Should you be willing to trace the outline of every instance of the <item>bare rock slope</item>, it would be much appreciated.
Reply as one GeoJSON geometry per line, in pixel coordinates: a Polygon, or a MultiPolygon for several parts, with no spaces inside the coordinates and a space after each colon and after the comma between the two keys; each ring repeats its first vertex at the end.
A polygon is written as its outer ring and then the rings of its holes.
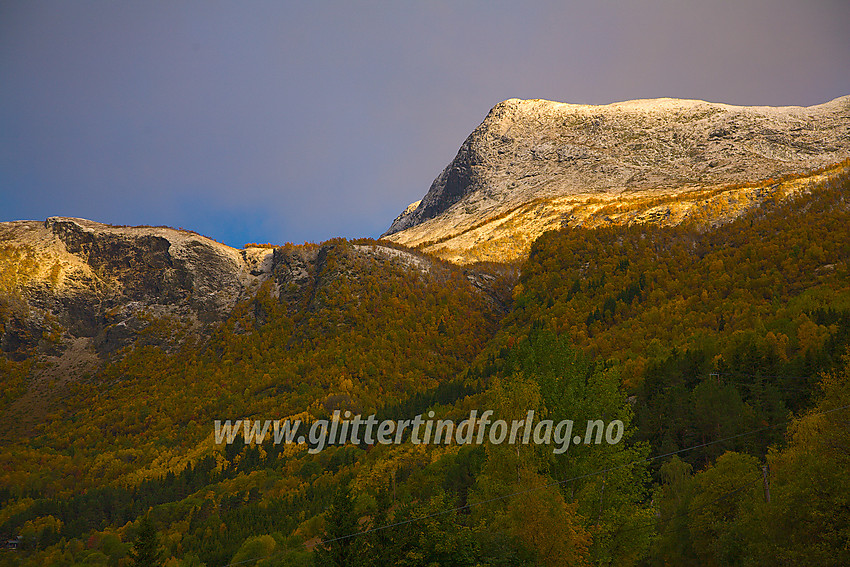
{"type": "MultiPolygon", "coordinates": [[[[340,243],[331,242],[304,247],[248,247],[238,250],[192,232],[165,227],[128,227],[108,225],[77,218],[52,217],[44,221],[17,221],[0,223],[0,350],[12,358],[23,359],[38,353],[54,356],[76,351],[70,345],[81,347],[100,358],[138,340],[155,322],[165,322],[166,329],[179,325],[197,333],[229,316],[237,302],[254,297],[263,283],[269,282],[271,293],[292,308],[303,307],[303,301],[313,295],[327,252],[340,243]]],[[[397,262],[423,272],[431,266],[421,255],[375,245],[347,247],[364,262],[397,262]]],[[[161,337],[150,336],[166,349],[161,337]]]]}
{"type": "Polygon", "coordinates": [[[101,351],[121,347],[153,318],[173,317],[202,324],[224,317],[248,288],[264,279],[270,270],[268,259],[258,256],[271,250],[236,250],[194,233],[162,227],[118,227],[75,218],[52,217],[44,221],[20,221],[0,223],[0,245],[2,252],[0,299],[7,304],[0,341],[5,352],[14,352],[44,345],[43,332],[28,332],[53,326],[68,338],[89,337],[101,351]]]}
{"type": "MultiPolygon", "coordinates": [[[[717,189],[726,188],[740,192],[724,200],[756,204],[778,178],[826,168],[850,157],[850,95],[813,107],[744,107],[693,100],[665,99],[639,100],[599,106],[569,104],[540,100],[511,99],[497,105],[463,143],[456,157],[438,176],[421,202],[411,204],[392,224],[383,237],[459,262],[518,259],[543,231],[562,226],[614,222],[680,221],[689,216],[692,206],[706,214],[706,208],[723,208],[717,189]],[[762,185],[755,193],[740,193],[743,184],[762,185]],[[678,196],[676,206],[664,208],[664,197],[678,196]]],[[[736,215],[746,206],[714,212],[720,217],[736,215]]]]}

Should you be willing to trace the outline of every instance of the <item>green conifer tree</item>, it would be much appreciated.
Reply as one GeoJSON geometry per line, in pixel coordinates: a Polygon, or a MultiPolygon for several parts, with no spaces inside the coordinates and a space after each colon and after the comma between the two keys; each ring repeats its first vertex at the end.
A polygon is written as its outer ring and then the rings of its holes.
{"type": "Polygon", "coordinates": [[[317,547],[314,554],[314,561],[317,567],[342,567],[359,564],[360,555],[360,541],[356,535],[359,531],[358,518],[355,511],[354,500],[351,490],[347,483],[340,485],[334,496],[333,502],[326,513],[326,522],[322,545],[317,547]]]}
{"type": "Polygon", "coordinates": [[[141,520],[139,529],[130,554],[135,566],[142,567],[159,567],[163,564],[162,559],[162,554],[159,548],[158,535],[155,527],[151,519],[147,515],[141,520]]]}

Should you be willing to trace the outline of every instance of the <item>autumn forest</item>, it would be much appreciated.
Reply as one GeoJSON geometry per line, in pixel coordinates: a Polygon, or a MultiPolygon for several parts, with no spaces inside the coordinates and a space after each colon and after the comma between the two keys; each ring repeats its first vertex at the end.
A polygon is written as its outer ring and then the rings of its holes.
{"type": "MultiPolygon", "coordinates": [[[[710,228],[693,224],[563,228],[540,236],[522,264],[453,265],[414,249],[422,265],[366,260],[357,250],[384,243],[370,239],[287,246],[286,254],[321,246],[324,260],[309,293],[275,289],[269,281],[202,334],[184,320],[150,314],[150,324],[128,345],[106,356],[102,365],[60,385],[50,403],[27,406],[39,419],[25,427],[5,422],[0,454],[0,565],[219,566],[373,565],[424,566],[689,565],[847,565],[850,559],[850,176],[847,169],[791,198],[768,200],[733,221],[710,228]],[[401,421],[433,411],[437,417],[462,421],[472,409],[492,409],[501,419],[521,419],[529,409],[549,419],[623,421],[626,432],[620,444],[577,445],[560,455],[543,445],[335,444],[313,455],[297,444],[214,443],[214,419],[327,419],[337,410],[401,421]]],[[[39,361],[11,349],[0,356],[0,411],[21,403],[39,361]]],[[[27,249],[0,247],[0,326],[10,325],[19,308],[14,274],[26,268],[27,249]]]]}

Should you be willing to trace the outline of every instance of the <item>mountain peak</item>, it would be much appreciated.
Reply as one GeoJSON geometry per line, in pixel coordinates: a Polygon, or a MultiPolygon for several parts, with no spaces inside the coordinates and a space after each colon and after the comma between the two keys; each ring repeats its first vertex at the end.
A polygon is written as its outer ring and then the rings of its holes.
{"type": "MultiPolygon", "coordinates": [[[[583,196],[607,199],[662,192],[667,194],[794,175],[835,164],[850,157],[850,95],[820,105],[808,107],[739,106],[695,100],[666,98],[634,100],[603,105],[571,104],[538,99],[509,99],[494,106],[480,125],[467,137],[452,162],[441,172],[419,204],[399,215],[383,236],[406,245],[420,246],[454,260],[500,259],[462,252],[482,240],[436,247],[428,243],[449,241],[533,201],[549,208],[553,199],[583,196]]],[[[556,228],[568,215],[536,226],[523,240],[533,240],[539,228],[556,228]]],[[[492,239],[493,233],[481,231],[477,238],[492,239]]]]}

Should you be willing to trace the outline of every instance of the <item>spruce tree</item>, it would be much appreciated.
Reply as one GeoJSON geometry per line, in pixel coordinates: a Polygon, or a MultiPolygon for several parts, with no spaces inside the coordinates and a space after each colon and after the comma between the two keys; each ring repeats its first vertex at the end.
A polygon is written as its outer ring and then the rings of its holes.
{"type": "Polygon", "coordinates": [[[314,554],[315,564],[319,567],[344,567],[358,564],[360,556],[359,552],[361,543],[356,535],[359,531],[358,520],[354,507],[354,499],[347,483],[342,483],[336,492],[332,503],[326,513],[326,522],[322,545],[317,547],[314,554]]]}
{"type": "Polygon", "coordinates": [[[139,530],[133,544],[130,556],[134,562],[133,565],[140,567],[160,567],[162,564],[162,555],[159,548],[158,535],[155,526],[149,517],[146,516],[141,519],[139,530]]]}

